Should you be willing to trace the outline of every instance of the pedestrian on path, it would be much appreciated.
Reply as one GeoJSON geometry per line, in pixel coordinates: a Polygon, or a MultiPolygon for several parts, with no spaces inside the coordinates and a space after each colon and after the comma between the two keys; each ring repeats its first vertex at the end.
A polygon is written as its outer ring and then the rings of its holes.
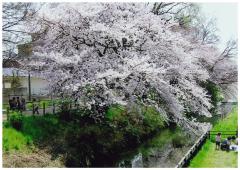
{"type": "Polygon", "coordinates": [[[26,109],[26,103],[25,98],[22,97],[21,100],[21,108],[24,112],[26,109]]]}
{"type": "Polygon", "coordinates": [[[21,102],[19,97],[17,97],[17,110],[20,111],[21,109],[21,102]]]}
{"type": "Polygon", "coordinates": [[[12,102],[12,108],[13,110],[17,109],[17,102],[15,97],[13,97],[12,102]]]}
{"type": "Polygon", "coordinates": [[[218,133],[216,136],[216,140],[215,138],[216,144],[216,150],[219,150],[220,149],[221,137],[221,133],[218,133]]]}
{"type": "Polygon", "coordinates": [[[35,97],[33,100],[33,114],[37,113],[38,115],[39,113],[39,104],[37,103],[35,97]]]}

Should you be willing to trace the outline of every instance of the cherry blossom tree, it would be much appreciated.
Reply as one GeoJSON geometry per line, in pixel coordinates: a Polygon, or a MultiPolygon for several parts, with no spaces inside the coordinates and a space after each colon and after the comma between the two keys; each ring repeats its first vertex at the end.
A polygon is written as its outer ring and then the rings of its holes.
{"type": "Polygon", "coordinates": [[[211,68],[212,73],[213,73],[211,77],[212,77],[212,81],[216,82],[218,84],[227,84],[236,83],[237,81],[237,77],[238,71],[236,61],[237,63],[237,40],[229,40],[226,45],[226,46],[223,51],[214,62],[211,68]]]}
{"type": "Polygon", "coordinates": [[[41,7],[41,3],[38,4],[30,3],[16,2],[18,3],[10,2],[4,2],[2,6],[2,20],[3,22],[2,27],[3,39],[2,37],[3,49],[3,55],[4,61],[8,61],[8,59],[12,59],[18,55],[14,55],[16,52],[16,47],[19,43],[23,43],[26,42],[26,38],[28,37],[28,33],[24,27],[24,26],[28,20],[34,18],[34,17],[41,7]]]}
{"type": "MultiPolygon", "coordinates": [[[[200,83],[206,81],[211,78],[211,73],[208,67],[215,63],[217,57],[221,53],[210,44],[201,43],[201,40],[192,42],[192,36],[184,34],[178,21],[174,20],[169,20],[166,24],[165,16],[160,14],[159,10],[156,10],[158,4],[132,3],[96,3],[92,4],[86,3],[60,3],[62,4],[49,5],[38,19],[34,19],[28,26],[31,32],[38,37],[33,42],[35,63],[29,64],[28,67],[32,67],[41,65],[44,74],[51,82],[51,87],[52,91],[64,97],[71,97],[79,101],[80,104],[90,109],[94,108],[93,117],[97,117],[104,112],[95,109],[106,107],[116,103],[127,106],[130,112],[134,105],[141,106],[153,106],[166,121],[173,121],[185,128],[194,132],[201,127],[198,123],[186,118],[186,112],[190,112],[194,115],[200,115],[211,116],[209,109],[211,108],[210,97],[200,83]],[[178,27],[178,31],[172,30],[178,27]]],[[[164,5],[171,9],[162,9],[162,13],[171,11],[175,7],[174,4],[164,5]]],[[[142,107],[138,107],[140,114],[142,107]]]]}

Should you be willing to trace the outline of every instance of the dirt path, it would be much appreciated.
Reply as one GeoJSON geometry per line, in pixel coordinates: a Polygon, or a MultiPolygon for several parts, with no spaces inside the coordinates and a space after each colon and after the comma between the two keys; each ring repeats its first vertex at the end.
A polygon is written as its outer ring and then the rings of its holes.
{"type": "Polygon", "coordinates": [[[17,152],[19,151],[11,152],[4,152],[3,155],[3,167],[6,168],[31,168],[50,167],[65,167],[64,164],[64,160],[63,162],[62,157],[53,158],[52,155],[47,152],[47,150],[43,149],[34,149],[33,151],[25,152],[17,152]]]}

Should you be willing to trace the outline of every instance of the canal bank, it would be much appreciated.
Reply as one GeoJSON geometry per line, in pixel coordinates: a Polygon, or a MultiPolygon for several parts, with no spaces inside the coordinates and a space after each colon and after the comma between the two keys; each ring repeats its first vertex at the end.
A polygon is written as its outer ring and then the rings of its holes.
{"type": "Polygon", "coordinates": [[[160,167],[164,168],[175,167],[178,162],[191,147],[194,143],[194,142],[197,138],[197,136],[194,138],[190,137],[189,135],[184,133],[180,128],[176,127],[177,128],[169,129],[165,129],[160,132],[155,136],[147,141],[138,148],[122,155],[122,159],[116,164],[116,166],[121,167],[131,167],[135,168],[148,167],[160,167]]]}

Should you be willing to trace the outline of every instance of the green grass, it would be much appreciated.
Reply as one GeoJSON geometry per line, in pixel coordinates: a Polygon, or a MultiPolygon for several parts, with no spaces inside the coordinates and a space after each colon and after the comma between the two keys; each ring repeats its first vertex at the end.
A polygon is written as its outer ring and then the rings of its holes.
{"type": "Polygon", "coordinates": [[[52,115],[47,115],[45,116],[35,116],[37,117],[31,116],[23,116],[22,119],[23,125],[21,129],[19,131],[11,127],[9,123],[5,122],[4,121],[3,130],[3,147],[4,151],[19,150],[26,150],[31,145],[33,145],[33,143],[38,142],[42,140],[48,139],[55,134],[60,131],[60,125],[56,116],[52,115]]]}
{"type": "MultiPolygon", "coordinates": [[[[236,168],[238,160],[237,159],[238,155],[237,153],[232,151],[228,152],[220,150],[215,150],[214,136],[212,136],[211,139],[206,142],[200,151],[194,158],[190,163],[190,168],[224,168],[229,167],[236,168]]],[[[237,107],[235,106],[232,111],[227,117],[222,120],[219,120],[217,124],[214,126],[212,130],[217,131],[228,131],[226,130],[232,131],[237,130],[238,124],[237,122],[238,118],[237,107]]],[[[221,137],[225,137],[227,136],[223,136],[221,137]]]]}
{"type": "Polygon", "coordinates": [[[208,140],[204,145],[202,149],[193,160],[192,160],[190,164],[190,168],[225,168],[229,167],[233,168],[237,168],[237,154],[238,156],[237,152],[231,152],[233,151],[228,152],[219,150],[215,150],[215,143],[212,142],[208,140]]]}
{"type": "Polygon", "coordinates": [[[217,124],[211,129],[215,131],[221,130],[220,131],[222,130],[231,131],[237,130],[238,124],[238,120],[237,107],[235,106],[234,105],[233,109],[229,115],[227,115],[227,117],[222,120],[219,120],[217,124]]]}
{"type": "MultiPolygon", "coordinates": [[[[214,131],[236,131],[238,128],[238,120],[237,107],[235,106],[230,114],[225,118],[223,120],[219,120],[216,124],[211,130],[214,131]]],[[[211,136],[211,141],[214,142],[215,142],[215,136],[211,136]]],[[[222,139],[225,138],[226,138],[230,135],[222,135],[222,139]]],[[[232,134],[233,133],[232,137],[233,136],[235,135],[234,132],[228,133],[232,134]]]]}
{"type": "Polygon", "coordinates": [[[23,133],[18,131],[13,128],[9,127],[3,127],[3,151],[11,151],[16,150],[27,151],[31,145],[32,146],[33,146],[33,142],[31,137],[23,134],[23,133]]]}
{"type": "MultiPolygon", "coordinates": [[[[51,106],[52,106],[52,102],[56,102],[59,100],[52,100],[54,101],[50,100],[42,100],[38,103],[41,109],[42,107],[43,109],[43,103],[45,103],[45,108],[47,108],[51,106]]],[[[27,103],[26,106],[27,109],[32,110],[32,103],[27,103]]]]}

